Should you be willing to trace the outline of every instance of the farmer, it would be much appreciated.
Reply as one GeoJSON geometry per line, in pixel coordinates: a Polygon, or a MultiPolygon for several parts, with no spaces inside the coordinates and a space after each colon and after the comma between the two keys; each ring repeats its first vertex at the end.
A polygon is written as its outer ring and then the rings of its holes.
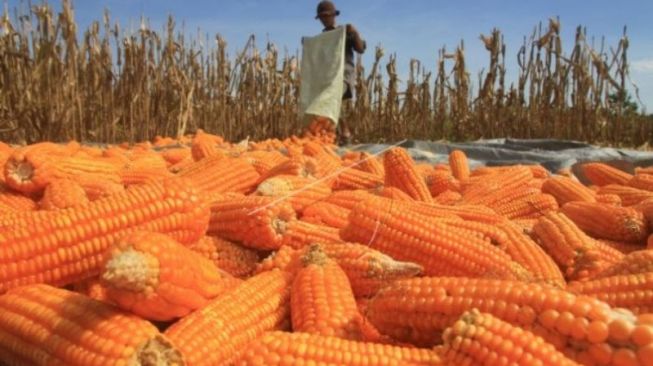
{"type": "MultiPolygon", "coordinates": [[[[356,75],[355,77],[356,70],[354,62],[354,50],[361,55],[366,49],[366,43],[361,37],[356,28],[351,24],[346,24],[345,58],[344,79],[344,90],[342,100],[351,100],[353,97],[356,75]]],[[[324,0],[320,2],[317,7],[317,15],[314,17],[320,21],[324,27],[323,32],[334,30],[336,27],[336,17],[341,13],[336,8],[333,2],[324,0]]],[[[333,124],[329,119],[317,116],[311,124],[309,131],[319,134],[319,130],[324,130],[333,132],[334,128],[333,124]]],[[[338,126],[338,143],[342,145],[351,143],[351,132],[346,121],[341,116],[338,126]]]]}

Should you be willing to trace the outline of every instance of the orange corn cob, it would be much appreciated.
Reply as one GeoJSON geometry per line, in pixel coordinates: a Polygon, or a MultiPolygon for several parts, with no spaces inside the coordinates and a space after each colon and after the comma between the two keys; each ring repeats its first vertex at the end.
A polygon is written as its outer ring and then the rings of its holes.
{"type": "Polygon", "coordinates": [[[4,184],[0,183],[0,214],[5,213],[17,212],[26,211],[32,211],[37,209],[37,203],[31,198],[15,192],[11,190],[7,187],[4,184]]]}
{"type": "Polygon", "coordinates": [[[250,248],[263,250],[278,249],[282,244],[283,237],[289,223],[296,220],[295,212],[288,202],[278,201],[271,197],[251,196],[231,196],[211,203],[211,215],[208,232],[226,239],[238,242],[250,248]]]}
{"type": "Polygon", "coordinates": [[[603,239],[597,239],[596,241],[601,244],[612,248],[624,254],[626,254],[643,249],[642,246],[643,245],[630,243],[614,241],[603,239]]]}
{"type": "Polygon", "coordinates": [[[383,164],[377,157],[366,152],[361,152],[355,168],[381,177],[385,176],[385,172],[383,164]]]}
{"type": "Polygon", "coordinates": [[[41,209],[46,210],[54,210],[82,206],[88,203],[89,201],[83,188],[75,181],[67,179],[58,179],[52,181],[45,189],[43,196],[39,204],[41,209]]]}
{"type": "Polygon", "coordinates": [[[75,178],[75,181],[82,187],[90,201],[94,201],[102,198],[111,196],[125,191],[125,188],[123,184],[108,180],[106,180],[101,177],[88,175],[86,176],[82,176],[75,178]]]}
{"type": "Polygon", "coordinates": [[[295,220],[288,222],[283,231],[282,245],[287,245],[293,248],[301,248],[314,243],[333,243],[342,242],[339,229],[327,226],[317,224],[313,224],[303,221],[295,220]]]}
{"type": "Polygon", "coordinates": [[[571,292],[584,295],[591,296],[605,302],[614,307],[623,308],[627,309],[636,314],[653,313],[653,272],[647,272],[643,273],[625,274],[606,277],[585,281],[569,282],[567,289],[571,292]]]}
{"type": "Polygon", "coordinates": [[[542,186],[542,192],[552,195],[557,201],[559,205],[563,205],[568,202],[578,201],[587,202],[596,202],[596,193],[583,185],[579,182],[563,176],[558,176],[556,177],[552,177],[546,180],[542,186]]]}
{"type": "Polygon", "coordinates": [[[113,307],[80,294],[42,284],[17,288],[0,297],[0,359],[9,365],[149,365],[146,360],[157,360],[159,364],[172,365],[185,365],[184,359],[178,350],[148,321],[118,311],[113,307]]]}
{"type": "Polygon", "coordinates": [[[255,169],[244,159],[223,157],[219,155],[214,155],[196,162],[180,170],[177,176],[189,178],[199,189],[205,192],[220,193],[236,192],[239,193],[248,193],[254,190],[258,181],[259,176],[255,169]]]}
{"type": "Polygon", "coordinates": [[[331,188],[322,182],[312,180],[303,177],[290,175],[277,175],[261,182],[254,193],[261,196],[267,196],[286,201],[291,205],[296,212],[301,214],[305,207],[306,207],[328,197],[331,193],[331,188]]]}
{"type": "Polygon", "coordinates": [[[254,270],[259,260],[258,252],[242,246],[214,236],[204,236],[196,243],[188,248],[211,260],[218,268],[225,271],[233,276],[241,278],[248,277],[254,270]]]}
{"type": "Polygon", "coordinates": [[[555,346],[558,351],[563,351],[578,359],[591,359],[596,362],[607,353],[609,362],[616,353],[632,352],[636,356],[638,352],[646,353],[653,344],[653,323],[647,324],[645,319],[640,320],[627,309],[613,309],[606,303],[588,296],[578,295],[546,285],[502,280],[441,277],[423,277],[396,281],[383,288],[367,305],[366,316],[381,332],[401,341],[406,341],[418,345],[431,345],[438,342],[440,332],[453,325],[464,312],[475,308],[484,313],[488,313],[506,322],[532,332],[555,346]],[[595,352],[596,347],[602,347],[602,352],[595,352]]]}
{"type": "Polygon", "coordinates": [[[647,245],[646,248],[649,249],[653,249],[653,233],[648,237],[647,241],[647,245]]]}
{"type": "Polygon", "coordinates": [[[275,165],[268,171],[264,174],[261,174],[260,181],[279,175],[293,175],[313,179],[319,178],[323,175],[320,167],[314,158],[307,156],[297,156],[280,162],[275,165]]]}
{"type": "Polygon", "coordinates": [[[403,191],[396,187],[385,187],[380,191],[380,196],[390,199],[401,201],[406,201],[410,202],[415,200],[413,198],[403,191]]]}
{"type": "Polygon", "coordinates": [[[297,271],[292,284],[290,296],[292,329],[296,332],[303,332],[328,336],[334,336],[345,339],[356,340],[369,340],[362,329],[363,319],[358,310],[351,286],[346,274],[337,263],[326,255],[319,245],[311,245],[300,259],[300,267],[297,271]]]}
{"type": "Polygon", "coordinates": [[[181,351],[189,365],[218,365],[227,364],[248,349],[248,343],[263,335],[266,331],[279,329],[289,315],[289,289],[291,282],[291,275],[279,270],[271,270],[250,278],[221,296],[211,301],[207,306],[186,316],[169,327],[164,333],[177,348],[181,351]]]}
{"type": "Polygon", "coordinates": [[[290,160],[290,159],[281,153],[277,151],[262,151],[250,151],[243,153],[242,157],[246,159],[257,171],[261,176],[267,174],[270,170],[279,165],[290,160]]]}
{"type": "Polygon", "coordinates": [[[531,239],[528,235],[524,234],[518,225],[512,222],[496,224],[506,239],[501,243],[505,251],[514,261],[518,263],[531,273],[534,281],[539,281],[563,288],[565,287],[565,282],[564,277],[556,263],[544,250],[544,249],[531,239]]]}
{"type": "Polygon", "coordinates": [[[435,171],[432,166],[428,163],[416,163],[415,166],[416,171],[420,177],[425,180],[425,179],[435,171]]]}
{"type": "Polygon", "coordinates": [[[368,191],[358,189],[360,190],[350,190],[333,192],[329,197],[324,200],[324,201],[346,209],[351,210],[355,205],[363,200],[374,196],[368,191]]]}
{"type": "Polygon", "coordinates": [[[399,365],[426,366],[436,366],[445,365],[436,352],[432,350],[407,347],[402,347],[376,343],[347,340],[334,337],[305,333],[276,332],[267,332],[249,345],[244,353],[234,364],[238,366],[261,365],[277,366],[285,365],[358,366],[399,365]]]}
{"type": "Polygon", "coordinates": [[[439,194],[435,197],[435,201],[439,204],[448,205],[452,205],[456,204],[462,199],[462,195],[456,191],[448,190],[439,194]]]}
{"type": "Polygon", "coordinates": [[[459,180],[464,180],[470,177],[470,169],[468,159],[466,155],[463,151],[459,150],[454,150],[450,152],[448,157],[449,163],[453,177],[459,180]]]}
{"type": "Polygon", "coordinates": [[[418,214],[408,209],[403,208],[397,203],[379,198],[363,201],[353,209],[350,215],[350,223],[341,233],[343,239],[368,245],[397,259],[417,263],[424,266],[425,274],[430,275],[484,276],[510,279],[523,278],[525,270],[511,260],[509,256],[500,249],[493,246],[483,239],[459,230],[454,230],[432,218],[418,214]],[[477,254],[484,253],[482,257],[477,254]]]}
{"type": "Polygon", "coordinates": [[[199,161],[204,158],[223,154],[223,152],[218,148],[217,141],[210,137],[205,134],[197,134],[193,139],[191,145],[191,153],[194,161],[199,161]]]}
{"type": "Polygon", "coordinates": [[[144,231],[136,231],[125,236],[109,249],[101,267],[100,281],[107,291],[107,297],[120,307],[145,319],[167,321],[184,316],[191,312],[204,306],[211,300],[237,284],[239,280],[218,269],[209,259],[205,258],[180,244],[166,235],[144,231]]]}
{"type": "Polygon", "coordinates": [[[580,365],[557,350],[554,346],[535,334],[501,320],[489,313],[482,313],[475,309],[464,313],[452,326],[446,329],[443,335],[444,345],[441,350],[442,359],[456,365],[494,365],[500,362],[513,365],[580,365]]]}
{"type": "Polygon", "coordinates": [[[606,261],[606,257],[602,256],[595,240],[589,237],[585,234],[567,217],[562,213],[551,212],[540,218],[538,222],[533,229],[533,233],[539,242],[547,252],[556,262],[564,272],[567,278],[574,279],[581,279],[592,277],[618,261],[621,258],[615,258],[611,261],[606,261]]]}
{"type": "Polygon", "coordinates": [[[426,202],[434,201],[424,179],[416,172],[415,163],[405,149],[401,148],[392,148],[384,154],[385,184],[388,186],[393,186],[402,190],[416,200],[426,202]]]}
{"type": "Polygon", "coordinates": [[[622,202],[621,198],[617,195],[613,194],[597,194],[596,197],[596,202],[601,203],[606,205],[615,206],[619,207],[622,206],[622,202]]]}
{"type": "Polygon", "coordinates": [[[106,249],[124,234],[136,230],[149,230],[168,234],[181,243],[187,244],[198,240],[206,230],[209,213],[207,205],[199,199],[197,192],[186,180],[175,178],[145,186],[136,186],[112,197],[92,202],[82,207],[56,211],[44,211],[0,219],[0,227],[11,227],[0,238],[0,293],[17,286],[35,283],[46,283],[58,286],[69,284],[98,274],[102,257],[106,249]]]}
{"type": "Polygon", "coordinates": [[[315,159],[315,160],[321,168],[324,175],[332,175],[337,171],[342,168],[342,163],[338,156],[329,149],[322,145],[318,144],[314,142],[308,142],[303,145],[303,154],[311,157],[315,159]]]}
{"type": "Polygon", "coordinates": [[[121,183],[126,186],[142,184],[149,184],[169,178],[173,176],[173,174],[165,168],[153,167],[135,167],[121,170],[120,173],[121,183]]]}
{"type": "Polygon", "coordinates": [[[383,185],[383,177],[378,175],[351,168],[343,168],[337,175],[333,181],[333,190],[345,190],[368,189],[376,188],[383,185]]]}
{"type": "Polygon", "coordinates": [[[647,167],[635,167],[635,173],[638,174],[644,174],[653,175],[653,166],[649,166],[647,167]]]}
{"type": "Polygon", "coordinates": [[[466,186],[462,189],[463,201],[468,204],[488,205],[514,195],[521,189],[528,190],[527,184],[533,177],[531,170],[525,167],[517,166],[486,178],[476,183],[466,186]]]}
{"type": "Polygon", "coordinates": [[[162,151],[161,155],[166,162],[168,166],[176,164],[188,158],[192,158],[192,154],[189,148],[183,147],[177,147],[173,148],[168,148],[162,151]]]}
{"type": "Polygon", "coordinates": [[[80,293],[95,300],[101,301],[107,303],[114,304],[107,296],[106,288],[101,284],[99,277],[93,277],[74,283],[72,286],[73,291],[80,293]]]}
{"type": "Polygon", "coordinates": [[[618,241],[637,242],[643,242],[646,238],[648,234],[648,226],[642,213],[632,209],[628,208],[609,206],[597,203],[577,202],[571,202],[562,206],[561,211],[573,221],[580,228],[588,234],[595,237],[618,241]]]}
{"type": "Polygon", "coordinates": [[[601,187],[598,192],[600,196],[601,195],[614,194],[620,197],[622,206],[632,206],[637,204],[648,199],[653,199],[653,192],[622,185],[611,184],[601,187]]]}
{"type": "Polygon", "coordinates": [[[425,181],[430,192],[433,197],[437,196],[444,192],[449,191],[460,192],[461,188],[459,181],[452,176],[449,172],[441,171],[435,171],[425,178],[425,181]]]}
{"type": "Polygon", "coordinates": [[[649,174],[637,174],[629,181],[628,181],[627,185],[634,188],[643,190],[653,192],[653,175],[649,174]]]}
{"type": "MultiPolygon", "coordinates": [[[[329,243],[320,245],[323,251],[343,269],[349,279],[354,295],[358,298],[371,296],[389,282],[402,278],[410,278],[423,274],[423,267],[415,263],[398,261],[380,252],[363,245],[354,243],[329,243]]],[[[297,250],[287,246],[283,246],[257,265],[256,273],[258,273],[276,268],[295,273],[299,265],[299,257],[306,248],[297,250]]]]}
{"type": "Polygon", "coordinates": [[[346,226],[348,222],[348,218],[350,210],[325,201],[317,202],[308,206],[303,210],[301,220],[307,222],[336,228],[340,229],[346,226]]]}
{"type": "Polygon", "coordinates": [[[633,176],[630,174],[608,165],[604,163],[600,163],[586,163],[581,166],[581,171],[585,176],[593,185],[602,186],[613,184],[627,185],[627,183],[633,176]]]}
{"type": "Polygon", "coordinates": [[[499,214],[509,219],[536,219],[549,212],[557,211],[559,207],[555,198],[548,194],[536,194],[508,203],[502,203],[501,205],[493,204],[490,207],[499,214]]]}
{"type": "Polygon", "coordinates": [[[623,275],[640,274],[648,272],[653,272],[653,250],[638,250],[625,255],[621,260],[597,275],[595,279],[613,276],[623,275]]]}

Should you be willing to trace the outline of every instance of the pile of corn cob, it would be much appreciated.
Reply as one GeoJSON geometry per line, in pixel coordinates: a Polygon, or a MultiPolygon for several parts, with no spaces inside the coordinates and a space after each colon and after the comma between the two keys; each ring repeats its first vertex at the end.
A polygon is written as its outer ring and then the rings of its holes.
{"type": "Polygon", "coordinates": [[[582,173],[593,184],[585,186],[567,170],[552,174],[539,165],[471,168],[463,151],[452,151],[447,164],[417,164],[403,148],[392,148],[376,156],[354,151],[337,156],[333,146],[314,136],[232,144],[217,136],[202,132],[180,139],[160,138],[140,144],[102,147],[47,143],[16,147],[0,144],[0,361],[6,365],[355,365],[653,365],[653,168],[638,168],[634,176],[601,163],[583,164],[582,173]]]}

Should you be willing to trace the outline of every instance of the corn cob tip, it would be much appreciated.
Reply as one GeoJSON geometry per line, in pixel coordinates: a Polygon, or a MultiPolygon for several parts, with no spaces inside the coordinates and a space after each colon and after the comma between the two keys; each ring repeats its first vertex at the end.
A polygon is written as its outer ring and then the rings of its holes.
{"type": "Polygon", "coordinates": [[[150,293],[154,291],[158,285],[159,273],[159,264],[157,258],[149,254],[137,251],[130,247],[129,249],[119,252],[109,258],[101,275],[101,281],[105,284],[110,284],[114,288],[135,292],[141,292],[150,293]]]}
{"type": "Polygon", "coordinates": [[[361,258],[367,260],[370,266],[367,274],[369,278],[377,278],[388,279],[410,277],[421,276],[424,272],[424,267],[421,265],[416,263],[396,260],[389,256],[381,253],[367,253],[361,258]]]}
{"type": "Polygon", "coordinates": [[[156,336],[144,343],[134,354],[127,364],[129,366],[159,366],[163,365],[176,366],[181,366],[186,364],[180,351],[174,348],[171,342],[162,335],[156,335],[156,336]]]}
{"type": "Polygon", "coordinates": [[[322,248],[320,244],[315,243],[310,245],[307,249],[306,253],[301,257],[302,263],[305,267],[312,264],[319,265],[324,265],[329,258],[322,248]]]}

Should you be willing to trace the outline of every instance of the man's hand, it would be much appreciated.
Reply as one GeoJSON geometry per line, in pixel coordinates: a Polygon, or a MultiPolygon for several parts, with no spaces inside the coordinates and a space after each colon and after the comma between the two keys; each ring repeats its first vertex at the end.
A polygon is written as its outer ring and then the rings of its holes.
{"type": "Polygon", "coordinates": [[[346,31],[347,33],[358,34],[358,32],[356,28],[351,24],[346,24],[346,31]]]}

